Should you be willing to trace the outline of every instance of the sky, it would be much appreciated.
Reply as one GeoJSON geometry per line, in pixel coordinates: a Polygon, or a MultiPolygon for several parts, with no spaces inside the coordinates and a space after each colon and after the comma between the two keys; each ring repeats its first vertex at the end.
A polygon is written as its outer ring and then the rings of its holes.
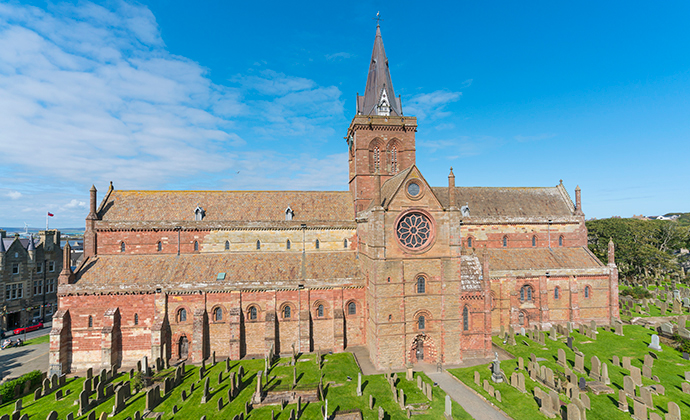
{"type": "Polygon", "coordinates": [[[433,2],[249,2],[156,0],[91,2],[0,1],[0,226],[45,227],[46,212],[52,212],[51,227],[83,227],[92,183],[99,189],[99,202],[111,181],[116,189],[275,190],[348,190],[347,147],[344,136],[355,111],[355,95],[364,92],[378,14],[396,95],[401,95],[404,114],[418,117],[417,164],[430,184],[444,187],[452,165],[458,186],[556,186],[561,179],[573,198],[576,185],[582,188],[583,209],[587,218],[690,212],[689,180],[690,96],[690,3],[681,1],[655,2],[433,2]]]}

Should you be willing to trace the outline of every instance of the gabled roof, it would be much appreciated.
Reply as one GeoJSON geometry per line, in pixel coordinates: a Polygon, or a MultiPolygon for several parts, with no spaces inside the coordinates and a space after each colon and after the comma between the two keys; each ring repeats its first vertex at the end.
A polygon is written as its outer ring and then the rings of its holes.
{"type": "MultiPolygon", "coordinates": [[[[470,210],[470,217],[550,217],[573,216],[573,205],[558,185],[557,187],[512,188],[500,187],[456,187],[455,198],[455,205],[458,209],[467,204],[470,210]]],[[[445,208],[449,207],[448,187],[433,187],[432,189],[445,208]]]]}
{"type": "MultiPolygon", "coordinates": [[[[362,285],[363,279],[355,252],[350,251],[328,252],[306,252],[304,262],[304,275],[302,275],[302,252],[205,253],[177,255],[173,254],[125,255],[101,255],[87,259],[79,269],[73,289],[94,291],[101,290],[113,291],[140,290],[150,290],[154,286],[175,290],[224,289],[228,290],[278,288],[296,288],[300,284],[311,287],[362,285]],[[218,273],[226,273],[223,281],[217,281],[218,273]]],[[[65,290],[69,292],[69,286],[65,290]]]]}
{"type": "Polygon", "coordinates": [[[600,261],[584,248],[579,247],[575,248],[493,248],[487,249],[490,271],[513,270],[534,270],[567,269],[599,268],[604,266],[600,261]]]}
{"type": "Polygon", "coordinates": [[[194,210],[199,206],[205,210],[204,222],[223,221],[285,221],[285,210],[288,205],[294,212],[294,221],[326,222],[331,221],[354,221],[354,210],[350,193],[346,191],[129,191],[113,190],[105,199],[99,212],[101,220],[108,222],[135,222],[194,221],[194,210]]]}
{"type": "Polygon", "coordinates": [[[384,89],[385,89],[388,101],[390,102],[390,115],[402,116],[402,108],[399,98],[395,96],[388,63],[381,35],[380,27],[377,25],[375,39],[364,96],[357,98],[357,113],[364,115],[377,115],[376,109],[384,89]]]}
{"type": "MultiPolygon", "coordinates": [[[[402,186],[413,172],[417,173],[421,181],[428,186],[428,184],[419,170],[415,165],[413,165],[406,169],[405,169],[384,182],[381,187],[381,197],[382,203],[379,204],[387,210],[391,202],[402,186]]],[[[436,197],[438,204],[444,206],[437,197],[436,197]]],[[[432,188],[430,187],[432,194],[436,195],[432,188]]],[[[375,205],[372,200],[370,207],[375,205]]]]}

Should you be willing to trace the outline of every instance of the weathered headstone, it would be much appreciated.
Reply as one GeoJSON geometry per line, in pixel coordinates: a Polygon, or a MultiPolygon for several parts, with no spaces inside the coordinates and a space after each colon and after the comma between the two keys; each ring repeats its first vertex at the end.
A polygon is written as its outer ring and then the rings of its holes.
{"type": "Polygon", "coordinates": [[[362,396],[362,377],[361,372],[358,372],[358,377],[357,392],[357,396],[362,396]]]}
{"type": "Polygon", "coordinates": [[[626,392],[623,390],[619,390],[618,409],[624,412],[628,412],[629,411],[628,407],[627,396],[626,392]]]}
{"type": "Polygon", "coordinates": [[[576,372],[581,374],[585,374],[586,372],[584,368],[584,354],[580,352],[575,352],[575,365],[573,369],[576,372]]]}
{"type": "Polygon", "coordinates": [[[632,418],[636,420],[648,420],[647,411],[647,406],[642,402],[636,399],[634,399],[634,401],[632,418]]]}
{"type": "Polygon", "coordinates": [[[635,366],[630,366],[630,375],[632,378],[636,386],[640,386],[642,385],[641,374],[641,369],[635,366]]]}
{"type": "Polygon", "coordinates": [[[616,355],[614,355],[612,359],[613,365],[617,367],[620,367],[620,360],[618,356],[616,355]]]}
{"type": "Polygon", "coordinates": [[[635,390],[636,388],[635,383],[631,376],[625,376],[624,379],[624,391],[627,395],[631,397],[635,397],[635,390]]]}

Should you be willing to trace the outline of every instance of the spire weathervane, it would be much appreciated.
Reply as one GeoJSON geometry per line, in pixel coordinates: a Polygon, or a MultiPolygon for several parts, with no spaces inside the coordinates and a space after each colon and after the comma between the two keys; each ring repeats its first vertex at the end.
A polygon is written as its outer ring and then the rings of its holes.
{"type": "Polygon", "coordinates": [[[377,11],[376,17],[371,19],[378,21],[377,22],[377,27],[381,25],[380,24],[379,22],[383,20],[383,19],[380,18],[380,13],[381,12],[377,11]]]}

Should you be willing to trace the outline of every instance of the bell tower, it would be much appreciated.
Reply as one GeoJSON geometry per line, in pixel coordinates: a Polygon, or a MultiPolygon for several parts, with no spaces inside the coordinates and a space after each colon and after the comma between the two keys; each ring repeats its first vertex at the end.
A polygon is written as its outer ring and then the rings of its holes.
{"type": "Polygon", "coordinates": [[[357,111],[347,132],[347,138],[349,157],[349,184],[352,195],[356,214],[368,208],[375,196],[377,187],[376,176],[378,174],[382,183],[399,172],[415,164],[415,134],[417,126],[416,117],[404,116],[400,97],[396,97],[394,91],[379,25],[377,25],[375,39],[364,96],[356,96],[357,111]]]}

